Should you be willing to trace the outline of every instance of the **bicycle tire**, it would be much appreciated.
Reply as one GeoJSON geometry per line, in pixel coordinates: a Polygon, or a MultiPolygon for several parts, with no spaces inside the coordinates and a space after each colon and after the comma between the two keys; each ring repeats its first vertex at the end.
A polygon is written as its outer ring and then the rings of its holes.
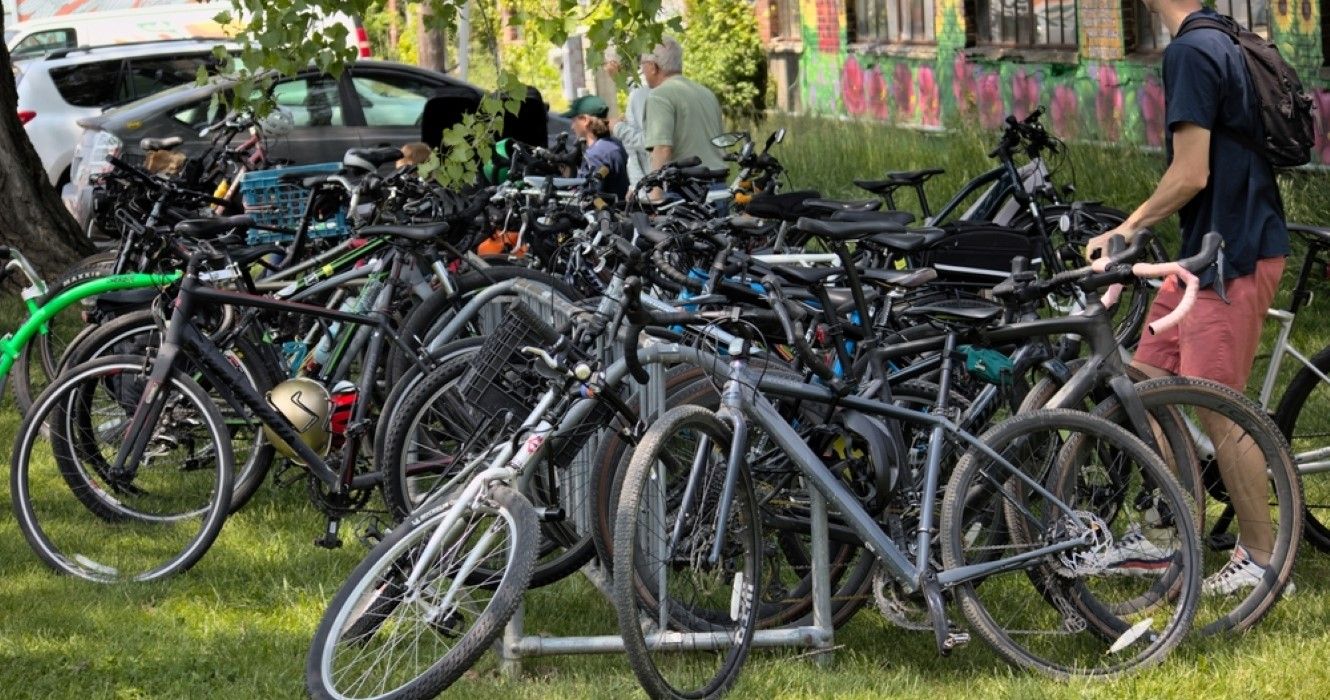
{"type": "Polygon", "coordinates": [[[152,453],[136,466],[132,482],[109,475],[106,466],[124,439],[117,431],[127,428],[148,370],[140,356],[109,356],[71,369],[43,392],[21,425],[11,461],[11,495],[20,530],[43,562],[57,571],[95,582],[155,580],[187,570],[203,557],[220,531],[228,513],[234,466],[224,420],[203,388],[183,373],[174,371],[159,389],[165,403],[178,399],[170,415],[187,419],[168,429],[153,429],[152,453]],[[92,421],[92,399],[103,387],[108,393],[108,419],[92,421]],[[162,456],[171,454],[174,445],[189,454],[180,465],[159,466],[162,456]],[[200,450],[187,426],[201,425],[206,442],[200,450]],[[105,450],[97,449],[97,438],[104,436],[110,441],[105,450]],[[42,438],[43,426],[49,426],[50,440],[42,438]]]}
{"type": "MultiPolygon", "coordinates": [[[[1028,473],[1077,511],[1086,528],[1079,534],[1060,510],[1026,494],[1014,494],[1007,489],[1017,476],[990,472],[990,458],[973,448],[957,464],[944,493],[941,523],[943,565],[948,571],[968,564],[968,508],[976,491],[995,489],[1009,507],[1021,509],[1046,537],[1042,544],[1070,541],[1081,543],[1067,555],[1049,555],[958,585],[952,589],[971,628],[1008,662],[1061,679],[1077,676],[1110,676],[1157,663],[1186,637],[1200,598],[1200,550],[1192,517],[1160,518],[1172,528],[1166,573],[1173,577],[1132,579],[1107,575],[1106,566],[1075,569],[1081,546],[1113,544],[1112,527],[1125,527],[1128,517],[1109,525],[1095,509],[1096,483],[1123,488],[1133,484],[1157,506],[1159,514],[1193,513],[1191,500],[1163,463],[1142,441],[1110,422],[1078,411],[1041,410],[1022,414],[994,426],[980,438],[986,446],[1024,466],[1025,459],[1006,454],[1008,450],[1053,445],[1040,461],[1054,460],[1046,479],[1028,473]],[[1137,582],[1154,592],[1151,607],[1131,610],[1138,620],[1096,619],[1111,601],[1099,598],[1119,595],[1132,601],[1140,596],[1123,592],[1121,581],[1137,582]],[[1113,458],[1112,465],[1120,474],[1124,457],[1140,472],[1121,481],[1107,478],[1095,458],[1113,458]],[[1113,585],[1092,585],[1084,579],[1102,573],[1113,585]],[[1054,440],[1050,444],[1030,437],[1041,430],[1054,440]],[[1051,615],[1048,609],[1050,590],[1058,594],[1051,615]],[[1011,617],[993,606],[1016,606],[1011,617]],[[1083,458],[1092,462],[1084,476],[1079,473],[1083,458]],[[1167,613],[1162,629],[1156,629],[1155,617],[1167,613]],[[1027,630],[1023,627],[1039,624],[1052,629],[1027,630]],[[1028,601],[1036,606],[1027,614],[1028,601]],[[1031,587],[1022,595],[1018,587],[1031,587]]],[[[1029,551],[1030,542],[1013,541],[1015,552],[1029,551]]]]}
{"type": "MultiPolygon", "coordinates": [[[[1206,635],[1243,631],[1255,625],[1273,608],[1291,578],[1302,534],[1304,507],[1301,480],[1280,430],[1259,406],[1232,389],[1212,381],[1186,377],[1166,377],[1137,383],[1136,390],[1146,409],[1156,414],[1162,409],[1188,406],[1221,414],[1238,426],[1245,436],[1238,438],[1251,441],[1259,451],[1273,489],[1274,546],[1266,581],[1231,606],[1213,599],[1203,602],[1197,620],[1199,634],[1206,635]]],[[[1206,513],[1216,509],[1225,510],[1224,501],[1228,496],[1217,463],[1201,456],[1196,461],[1202,491],[1207,497],[1206,513]]],[[[1211,542],[1202,552],[1214,552],[1206,557],[1203,574],[1213,574],[1229,559],[1228,549],[1211,542]]],[[[1096,407],[1095,414],[1117,423],[1123,419],[1120,404],[1115,398],[1096,407]]]]}
{"type": "MultiPolygon", "coordinates": [[[[613,592],[620,631],[631,667],[650,698],[712,698],[720,696],[734,684],[750,651],[757,615],[755,583],[761,563],[760,517],[746,468],[739,472],[730,523],[738,528],[730,537],[723,553],[724,565],[693,577],[699,582],[716,584],[704,593],[708,600],[680,601],[674,591],[652,591],[651,584],[689,569],[708,553],[713,535],[706,530],[724,474],[724,456],[732,449],[730,429],[712,411],[698,406],[680,406],[664,413],[647,432],[636,449],[620,494],[615,527],[613,592]],[[652,515],[664,507],[659,489],[648,489],[649,482],[659,486],[665,478],[656,466],[664,461],[665,441],[685,430],[697,431],[723,452],[718,468],[707,469],[701,478],[706,484],[695,490],[705,499],[695,508],[685,503],[684,513],[705,514],[689,523],[662,524],[657,539],[673,531],[682,531],[683,546],[693,548],[686,557],[671,552],[654,567],[641,552],[666,543],[649,542],[639,547],[645,534],[638,526],[650,528],[652,518],[643,518],[642,506],[648,501],[652,515]],[[671,632],[690,633],[703,632],[721,636],[726,644],[714,664],[707,664],[704,654],[680,639],[677,652],[665,650],[666,658],[657,659],[648,647],[642,626],[644,618],[671,632]],[[718,667],[692,673],[687,663],[718,667]],[[685,650],[696,651],[682,664],[675,663],[685,650]],[[670,677],[677,668],[686,676],[683,683],[670,677]]],[[[689,456],[686,463],[676,462],[685,477],[698,464],[689,456]]]]}
{"type": "Polygon", "coordinates": [[[527,588],[535,558],[538,525],[535,511],[520,493],[504,485],[492,485],[481,507],[448,503],[425,510],[395,529],[369,552],[330,601],[315,632],[306,663],[306,688],[312,697],[342,700],[350,698],[421,698],[437,696],[470,669],[499,636],[519,605],[527,588]],[[443,567],[432,563],[419,591],[407,592],[403,572],[415,565],[413,558],[423,554],[421,540],[428,541],[451,510],[464,506],[463,517],[483,518],[492,514],[496,526],[501,523],[511,541],[503,564],[491,586],[467,577],[459,581],[453,563],[462,564],[471,550],[464,541],[443,550],[443,567]],[[357,693],[339,687],[333,667],[339,646],[367,647],[386,635],[387,653],[395,650],[393,633],[404,629],[404,637],[416,632],[415,643],[439,643],[463,624],[467,627],[446,650],[413,651],[410,658],[380,657],[383,669],[373,665],[359,676],[377,685],[371,692],[357,693]],[[410,620],[410,614],[452,588],[473,585],[477,591],[493,591],[482,607],[471,608],[472,619],[466,619],[465,605],[457,605],[441,616],[430,610],[410,620]],[[426,667],[420,670],[402,668],[414,659],[426,667]]]}
{"type": "Polygon", "coordinates": [[[1274,422],[1289,443],[1303,480],[1306,507],[1304,521],[1304,535],[1311,544],[1323,552],[1330,552],[1330,480],[1324,471],[1303,470],[1299,463],[1305,461],[1323,461],[1298,455],[1307,455],[1326,446],[1330,431],[1325,422],[1330,413],[1330,404],[1321,403],[1327,393],[1315,391],[1322,385],[1321,377],[1330,374],[1330,346],[1319,352],[1310,359],[1310,366],[1304,366],[1294,375],[1285,388],[1274,414],[1274,422]],[[1325,408],[1308,410],[1309,402],[1325,408]]]}
{"type": "MultiPolygon", "coordinates": [[[[113,354],[144,354],[148,348],[158,347],[160,330],[149,309],[126,314],[96,327],[70,345],[61,359],[61,368],[76,366],[100,357],[113,354]]],[[[264,482],[276,457],[276,450],[267,440],[258,422],[236,414],[224,399],[218,395],[214,401],[229,424],[235,428],[233,444],[241,428],[253,433],[254,438],[243,450],[232,444],[238,467],[234,480],[230,507],[232,513],[238,512],[252,499],[264,482]]],[[[262,347],[242,336],[230,340],[230,346],[220,349],[261,395],[278,383],[272,372],[273,360],[264,357],[262,347]]]]}
{"type": "MultiPolygon", "coordinates": [[[[762,630],[810,620],[812,610],[810,545],[803,541],[811,536],[808,527],[776,528],[763,526],[763,535],[772,538],[773,556],[767,559],[769,569],[788,572],[798,578],[779,580],[780,590],[767,586],[779,577],[764,576],[757,626],[762,630]],[[773,558],[783,557],[783,564],[773,558]]],[[[613,520],[624,476],[632,456],[632,447],[615,431],[599,448],[592,477],[592,502],[595,512],[592,533],[598,559],[606,569],[613,570],[613,520]]],[[[832,625],[838,628],[846,624],[869,599],[874,564],[857,543],[831,542],[829,581],[832,585],[832,625]]],[[[685,365],[669,369],[665,379],[666,406],[695,405],[715,410],[719,408],[719,394],[712,379],[700,367],[685,365]]],[[[771,523],[772,514],[764,510],[764,522],[771,523]]],[[[637,402],[630,398],[630,407],[637,402]]]]}

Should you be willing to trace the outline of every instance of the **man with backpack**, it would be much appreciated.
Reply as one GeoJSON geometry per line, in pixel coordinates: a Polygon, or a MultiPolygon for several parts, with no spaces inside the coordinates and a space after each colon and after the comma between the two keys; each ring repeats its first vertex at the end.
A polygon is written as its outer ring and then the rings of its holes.
{"type": "MultiPolygon", "coordinates": [[[[1174,329],[1142,338],[1133,365],[1150,376],[1184,375],[1214,380],[1243,393],[1251,370],[1266,313],[1277,291],[1290,245],[1273,166],[1307,163],[1311,146],[1310,107],[1302,102],[1301,85],[1273,46],[1195,0],[1143,0],[1147,8],[1158,14],[1173,38],[1163,55],[1168,167],[1152,196],[1135,210],[1121,226],[1088,242],[1086,257],[1098,257],[1113,234],[1128,238],[1178,212],[1182,239],[1180,258],[1197,253],[1204,234],[1218,230],[1224,241],[1222,264],[1201,276],[1202,289],[1190,314],[1174,329]]],[[[1275,578],[1265,576],[1274,544],[1264,460],[1229,420],[1207,412],[1199,416],[1215,448],[1224,484],[1236,511],[1240,537],[1227,564],[1203,582],[1204,594],[1233,595],[1275,578]]],[[[1140,535],[1124,537],[1106,556],[1106,563],[1132,573],[1156,567],[1167,552],[1140,535]]],[[[1162,285],[1149,312],[1148,322],[1162,317],[1178,305],[1184,285],[1171,278],[1162,285]]]]}

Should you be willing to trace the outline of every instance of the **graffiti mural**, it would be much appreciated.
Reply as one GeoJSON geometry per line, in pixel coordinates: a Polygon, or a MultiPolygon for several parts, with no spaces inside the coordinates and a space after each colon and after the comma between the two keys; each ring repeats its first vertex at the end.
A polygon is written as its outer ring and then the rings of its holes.
{"type": "MultiPolygon", "coordinates": [[[[1047,125],[1061,138],[1096,142],[1129,143],[1148,148],[1162,148],[1165,134],[1164,94],[1158,53],[1128,54],[1121,38],[1123,0],[1078,0],[1081,23],[1078,49],[1061,51],[1036,50],[1010,61],[1000,51],[967,49],[966,0],[935,0],[936,49],[856,44],[848,34],[844,0],[801,0],[804,48],[800,61],[800,82],[806,111],[878,121],[931,130],[973,123],[990,130],[999,126],[1008,114],[1023,116],[1039,106],[1048,108],[1047,125]]],[[[1321,3],[1310,0],[1270,0],[1272,38],[1315,95],[1318,111],[1317,163],[1330,164],[1330,81],[1322,79],[1321,3]]]]}

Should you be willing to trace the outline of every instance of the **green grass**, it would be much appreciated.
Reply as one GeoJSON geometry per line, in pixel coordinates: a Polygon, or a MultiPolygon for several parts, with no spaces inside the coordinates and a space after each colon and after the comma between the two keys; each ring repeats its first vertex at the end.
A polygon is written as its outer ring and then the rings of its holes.
{"type": "MultiPolygon", "coordinates": [[[[365,550],[346,530],[347,547],[330,553],[311,544],[324,523],[300,484],[282,489],[268,483],[244,511],[231,519],[213,549],[194,570],[173,580],[142,586],[103,587],[54,576],[31,554],[7,508],[0,516],[0,694],[8,698],[281,698],[302,696],[304,661],[311,635],[326,603],[365,550]]],[[[1056,683],[1009,668],[977,641],[946,659],[937,658],[930,636],[890,629],[873,611],[864,611],[839,635],[833,664],[824,670],[794,650],[754,652],[733,698],[863,697],[1014,698],[1313,697],[1330,687],[1330,667],[1322,661],[1330,638],[1330,558],[1305,546],[1295,577],[1299,591],[1253,631],[1237,638],[1188,640],[1163,666],[1115,681],[1056,683]]],[[[879,176],[883,171],[941,165],[950,171],[930,188],[936,205],[967,176],[982,170],[991,137],[937,136],[847,123],[792,120],[790,138],[776,151],[792,171],[795,186],[817,185],[830,195],[853,195],[851,178],[879,176]]],[[[492,654],[450,691],[450,698],[622,698],[642,695],[623,658],[616,655],[542,658],[525,661],[521,680],[501,679],[492,654]]],[[[1075,145],[1078,193],[1128,208],[1147,195],[1161,169],[1160,156],[1075,145]]],[[[554,635],[613,633],[613,611],[584,581],[575,578],[529,596],[528,631],[554,635]]],[[[1329,211],[1324,176],[1299,176],[1287,184],[1286,197],[1293,218],[1329,211]]],[[[1300,323],[1298,339],[1312,351],[1326,345],[1326,333],[1313,316],[1300,323]]],[[[18,416],[7,403],[0,411],[0,445],[11,445],[18,416]]],[[[0,306],[0,327],[12,328],[16,306],[0,306]]],[[[0,485],[0,504],[9,502],[8,480],[0,485]]]]}

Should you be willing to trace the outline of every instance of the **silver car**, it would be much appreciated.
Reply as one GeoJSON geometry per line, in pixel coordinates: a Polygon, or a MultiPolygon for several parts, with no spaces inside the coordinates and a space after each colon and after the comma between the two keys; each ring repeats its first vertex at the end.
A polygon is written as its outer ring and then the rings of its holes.
{"type": "Polygon", "coordinates": [[[40,57],[14,62],[17,84],[18,114],[52,184],[59,187],[71,179],[70,167],[75,147],[83,130],[77,123],[80,119],[100,115],[106,110],[181,85],[195,82],[199,67],[213,72],[219,64],[212,52],[219,41],[190,39],[99,47],[58,49],[40,57]]]}

